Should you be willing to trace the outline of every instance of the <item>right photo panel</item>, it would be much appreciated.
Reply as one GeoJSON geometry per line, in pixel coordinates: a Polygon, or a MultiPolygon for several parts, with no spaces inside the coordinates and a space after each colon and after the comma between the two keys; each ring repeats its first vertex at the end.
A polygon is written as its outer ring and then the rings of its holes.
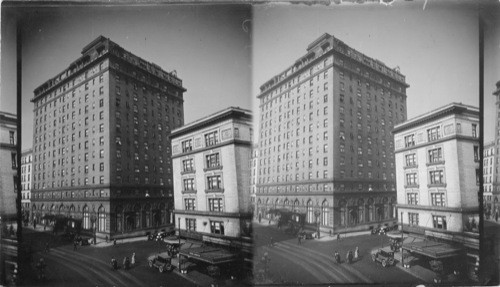
{"type": "MultiPolygon", "coordinates": [[[[477,4],[426,1],[399,2],[388,5],[375,3],[320,6],[290,5],[255,5],[253,11],[253,81],[255,138],[252,162],[252,201],[254,205],[254,277],[256,285],[367,284],[404,284],[435,283],[469,285],[480,285],[480,205],[482,132],[479,96],[479,12],[477,4]]],[[[495,225],[498,217],[497,200],[493,195],[486,224],[495,225]]],[[[498,72],[485,88],[487,94],[500,93],[498,72]]],[[[495,107],[493,94],[489,96],[491,110],[495,107]]],[[[493,142],[495,127],[491,127],[489,138],[493,142]]]]}
{"type": "Polygon", "coordinates": [[[482,28],[484,65],[483,70],[483,112],[484,120],[483,165],[483,227],[481,237],[482,248],[481,259],[481,277],[484,283],[491,285],[498,285],[500,270],[499,266],[500,258],[500,225],[499,221],[500,209],[499,199],[500,197],[500,179],[499,175],[500,163],[500,18],[499,1],[486,6],[482,7],[480,17],[482,28]]]}

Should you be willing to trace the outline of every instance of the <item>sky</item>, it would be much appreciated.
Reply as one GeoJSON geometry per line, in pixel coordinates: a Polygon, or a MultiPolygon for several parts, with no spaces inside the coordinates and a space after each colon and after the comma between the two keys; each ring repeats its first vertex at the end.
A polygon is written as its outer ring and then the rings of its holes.
{"type": "Polygon", "coordinates": [[[253,77],[252,90],[254,95],[259,95],[259,86],[286,69],[306,53],[306,47],[324,33],[329,33],[363,54],[381,61],[391,68],[399,66],[402,74],[406,76],[406,81],[410,86],[407,90],[407,116],[411,118],[453,102],[460,102],[479,107],[479,51],[478,14],[475,5],[458,5],[454,2],[447,1],[447,3],[428,1],[423,10],[424,1],[399,1],[390,6],[380,4],[315,6],[285,5],[259,6],[254,10],[253,45],[253,77]]]}
{"type": "MultiPolygon", "coordinates": [[[[184,94],[185,124],[228,107],[235,106],[247,109],[252,109],[251,80],[251,7],[247,5],[213,5],[209,6],[193,5],[101,6],[61,7],[16,10],[16,15],[22,15],[22,65],[22,150],[32,146],[33,105],[30,101],[33,97],[34,89],[61,72],[80,56],[82,48],[100,35],[105,36],[132,53],[150,62],[157,64],[168,72],[175,70],[187,90],[184,94]]],[[[0,103],[0,111],[15,111],[16,104],[15,99],[15,28],[13,14],[3,8],[2,13],[2,96],[0,103]]]]}
{"type": "Polygon", "coordinates": [[[484,106],[484,144],[494,140],[495,132],[496,105],[495,104],[497,98],[491,94],[496,88],[496,82],[500,81],[500,8],[499,10],[500,3],[497,3],[496,9],[485,9],[482,15],[485,27],[484,30],[484,106]]]}
{"type": "MultiPolygon", "coordinates": [[[[229,106],[251,109],[253,104],[256,120],[258,116],[257,95],[262,84],[288,67],[306,53],[306,46],[324,33],[331,34],[362,53],[383,62],[390,67],[398,66],[410,86],[407,91],[408,119],[455,101],[479,107],[478,7],[475,1],[416,1],[398,1],[388,6],[380,4],[303,5],[299,4],[222,5],[190,5],[74,6],[15,9],[2,9],[2,74],[0,111],[15,111],[15,19],[12,15],[21,15],[23,36],[22,43],[23,79],[22,83],[23,149],[30,147],[32,142],[32,98],[34,89],[63,70],[79,56],[82,48],[100,35],[107,37],[131,52],[162,67],[166,71],[176,70],[187,91],[184,95],[185,123],[190,122],[229,106]]],[[[491,94],[500,75],[498,67],[500,40],[498,9],[485,9],[489,16],[485,33],[485,107],[493,106],[495,100],[491,94]]],[[[492,137],[494,126],[494,109],[485,109],[485,141],[492,137]]]]}

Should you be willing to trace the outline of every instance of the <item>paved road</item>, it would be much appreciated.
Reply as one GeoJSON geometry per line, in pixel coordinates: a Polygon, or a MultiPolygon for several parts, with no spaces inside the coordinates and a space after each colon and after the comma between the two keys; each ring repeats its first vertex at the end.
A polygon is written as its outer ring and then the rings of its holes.
{"type": "Polygon", "coordinates": [[[160,243],[152,241],[143,241],[120,244],[116,247],[111,246],[102,248],[91,246],[83,246],[74,251],[71,243],[63,244],[47,233],[33,233],[26,237],[36,236],[33,245],[36,252],[33,256],[33,262],[37,262],[42,256],[47,264],[45,281],[38,281],[35,277],[33,264],[29,267],[33,270],[27,277],[23,284],[30,286],[131,286],[196,286],[189,281],[173,273],[160,273],[155,269],[149,268],[146,259],[149,255],[163,250],[160,243]],[[121,266],[124,256],[131,256],[132,252],[136,253],[137,265],[128,270],[113,270],[110,266],[110,261],[112,257],[116,258],[121,266]],[[49,252],[40,251],[45,242],[52,242],[54,247],[50,248],[49,252]]]}
{"type": "Polygon", "coordinates": [[[262,226],[257,226],[253,229],[257,232],[255,270],[257,274],[265,265],[261,260],[265,252],[270,259],[269,265],[270,275],[269,282],[290,284],[295,283],[307,284],[342,283],[414,283],[418,280],[409,274],[395,267],[384,268],[379,264],[373,263],[369,253],[371,249],[384,245],[388,246],[389,241],[386,236],[370,235],[364,235],[342,239],[340,242],[331,238],[325,238],[321,240],[307,240],[300,245],[295,237],[286,235],[274,227],[262,226]],[[360,250],[360,260],[351,264],[344,263],[347,250],[354,250],[357,245],[360,250]],[[340,265],[333,261],[333,253],[336,249],[340,252],[343,261],[340,265]],[[270,241],[272,236],[275,243],[271,248],[270,241]]]}

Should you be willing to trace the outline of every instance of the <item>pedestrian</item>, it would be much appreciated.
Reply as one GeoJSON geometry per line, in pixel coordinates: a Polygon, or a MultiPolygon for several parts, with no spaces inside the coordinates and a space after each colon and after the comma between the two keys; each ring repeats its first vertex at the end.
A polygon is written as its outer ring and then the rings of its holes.
{"type": "Polygon", "coordinates": [[[117,238],[113,239],[113,246],[115,246],[116,248],[117,243],[116,239],[117,238]]]}
{"type": "Polygon", "coordinates": [[[338,233],[337,236],[337,240],[340,241],[341,240],[340,235],[340,233],[338,233]]]}
{"type": "Polygon", "coordinates": [[[49,252],[50,250],[49,244],[47,241],[45,247],[45,252],[49,252]]]}
{"type": "Polygon", "coordinates": [[[298,245],[301,245],[301,239],[302,239],[301,235],[298,235],[298,245]]]}
{"type": "Polygon", "coordinates": [[[74,247],[74,249],[72,250],[77,251],[77,240],[75,239],[73,243],[74,247]]]}
{"type": "Polygon", "coordinates": [[[329,232],[329,236],[332,237],[332,230],[330,228],[329,232]]]}
{"type": "Polygon", "coordinates": [[[105,242],[108,243],[108,236],[106,234],[105,238],[105,242]]]}
{"type": "Polygon", "coordinates": [[[135,256],[135,252],[134,252],[131,257],[131,265],[135,265],[136,261],[135,256]]]}
{"type": "Polygon", "coordinates": [[[355,249],[354,255],[354,259],[356,262],[359,258],[359,249],[357,246],[355,249]]]}

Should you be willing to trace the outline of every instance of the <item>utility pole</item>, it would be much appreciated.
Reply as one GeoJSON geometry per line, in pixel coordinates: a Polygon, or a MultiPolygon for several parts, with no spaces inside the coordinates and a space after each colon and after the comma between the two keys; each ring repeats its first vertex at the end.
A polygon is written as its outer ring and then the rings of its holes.
{"type": "Polygon", "coordinates": [[[178,221],[178,231],[179,245],[178,262],[178,268],[180,273],[182,273],[181,270],[181,258],[180,251],[181,241],[180,226],[180,222],[181,218],[179,216],[178,221]]]}
{"type": "Polygon", "coordinates": [[[404,256],[403,243],[404,239],[403,234],[403,212],[401,212],[401,263],[404,268],[404,256]]]}

